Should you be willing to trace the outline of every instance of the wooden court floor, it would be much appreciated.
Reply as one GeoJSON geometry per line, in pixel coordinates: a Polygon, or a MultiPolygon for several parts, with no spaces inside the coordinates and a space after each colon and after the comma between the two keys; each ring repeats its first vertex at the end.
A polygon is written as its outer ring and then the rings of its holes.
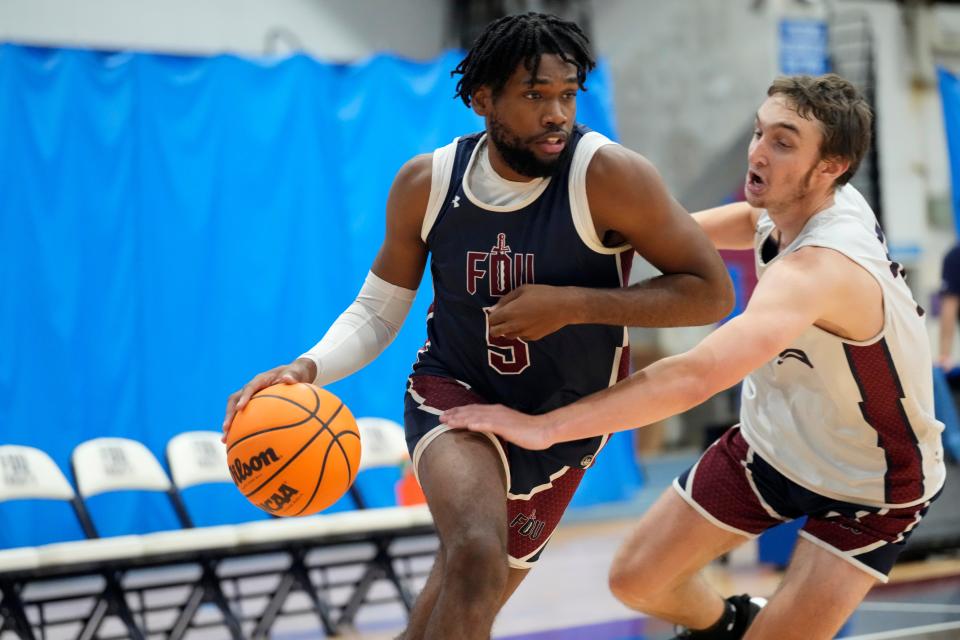
{"type": "MultiPolygon", "coordinates": [[[[539,562],[498,616],[493,637],[503,640],[663,640],[674,636],[672,626],[640,615],[618,603],[608,591],[606,577],[614,553],[635,522],[677,475],[696,460],[697,452],[682,452],[645,461],[644,474],[647,484],[629,505],[602,506],[568,513],[539,562]]],[[[860,640],[912,639],[929,640],[960,639],[960,551],[954,554],[895,566],[889,584],[876,586],[837,637],[860,640]]],[[[757,563],[749,548],[735,551],[728,563],[709,566],[707,577],[725,596],[744,592],[768,597],[775,591],[781,573],[757,563]]],[[[379,640],[394,637],[403,624],[389,621],[389,613],[378,620],[360,617],[357,632],[345,638],[379,640]]],[[[316,636],[290,635],[289,640],[316,636]]]]}
{"type": "MultiPolygon", "coordinates": [[[[611,596],[606,585],[606,574],[615,549],[630,529],[633,519],[621,519],[605,522],[583,522],[564,525],[556,533],[538,567],[533,570],[498,617],[493,637],[503,640],[661,640],[673,637],[672,626],[642,616],[624,607],[611,596]]],[[[837,637],[853,640],[916,639],[942,640],[960,638],[960,559],[960,555],[901,564],[894,568],[890,584],[876,587],[837,637]]],[[[773,593],[780,578],[780,573],[734,556],[727,565],[715,564],[708,569],[708,579],[724,594],[743,593],[768,596],[773,593]]],[[[357,631],[341,637],[352,639],[381,640],[394,637],[403,624],[397,619],[391,624],[389,616],[378,620],[361,620],[357,631]]],[[[287,640],[316,637],[292,630],[275,637],[287,640]]]]}

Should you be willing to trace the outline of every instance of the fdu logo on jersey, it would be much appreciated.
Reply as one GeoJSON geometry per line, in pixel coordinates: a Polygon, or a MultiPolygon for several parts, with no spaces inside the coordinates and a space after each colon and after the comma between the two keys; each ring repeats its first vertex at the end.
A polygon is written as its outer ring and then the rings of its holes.
{"type": "Polygon", "coordinates": [[[479,282],[485,278],[488,280],[489,294],[494,297],[499,297],[524,284],[534,284],[535,253],[513,253],[507,242],[506,233],[498,233],[496,242],[489,252],[468,251],[466,258],[466,289],[472,295],[477,292],[479,282]]]}

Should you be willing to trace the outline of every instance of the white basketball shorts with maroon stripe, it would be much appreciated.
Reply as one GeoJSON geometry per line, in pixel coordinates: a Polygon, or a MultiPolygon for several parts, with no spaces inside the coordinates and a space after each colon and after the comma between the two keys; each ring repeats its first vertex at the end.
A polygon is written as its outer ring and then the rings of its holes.
{"type": "MultiPolygon", "coordinates": [[[[507,479],[508,535],[509,565],[515,568],[530,568],[537,561],[560,520],[585,472],[608,439],[604,436],[559,444],[542,451],[526,450],[490,434],[485,433],[499,452],[507,479]]],[[[465,383],[452,378],[428,375],[416,375],[409,378],[405,402],[405,428],[408,447],[416,474],[421,456],[432,441],[450,428],[439,422],[439,416],[447,409],[468,404],[490,404],[489,400],[478,395],[465,383]]]]}
{"type": "Polygon", "coordinates": [[[751,538],[776,525],[805,516],[807,520],[799,534],[814,544],[847,561],[884,583],[907,539],[924,515],[933,500],[907,508],[885,508],[855,504],[820,495],[789,480],[756,453],[743,438],[739,426],[730,429],[701,456],[700,460],[674,481],[674,487],[693,508],[718,527],[751,538]]]}

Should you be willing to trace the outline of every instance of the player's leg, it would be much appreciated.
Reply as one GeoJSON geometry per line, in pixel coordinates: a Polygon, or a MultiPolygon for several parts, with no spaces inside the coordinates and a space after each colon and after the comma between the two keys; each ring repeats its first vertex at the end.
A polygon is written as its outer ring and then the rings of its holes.
{"type": "Polygon", "coordinates": [[[501,598],[500,605],[501,609],[506,603],[529,573],[529,569],[520,569],[512,567],[509,570],[507,583],[501,598]]]}
{"type": "MultiPolygon", "coordinates": [[[[489,638],[494,617],[499,609],[508,579],[507,547],[506,492],[502,462],[498,452],[486,436],[462,431],[446,431],[435,438],[419,458],[418,475],[435,521],[443,552],[438,591],[429,615],[424,610],[428,603],[418,600],[412,618],[428,618],[423,637],[489,638]]],[[[410,640],[417,637],[407,633],[410,640]]]]}
{"type": "MultiPolygon", "coordinates": [[[[487,470],[497,469],[487,475],[471,469],[461,460],[437,452],[436,446],[451,447],[450,437],[462,438],[469,434],[449,430],[437,421],[441,412],[450,407],[485,401],[466,385],[450,378],[423,375],[411,377],[406,400],[405,420],[409,448],[441,539],[444,557],[437,562],[412,615],[406,638],[420,638],[420,628],[429,638],[438,618],[444,615],[446,600],[454,590],[449,581],[465,582],[472,587],[476,587],[476,577],[466,578],[450,565],[457,551],[449,545],[461,535],[482,535],[486,542],[492,541],[491,528],[498,525],[497,540],[505,540],[503,561],[505,577],[489,615],[489,622],[481,624],[489,632],[493,617],[516,589],[537,561],[560,520],[584,473],[602,443],[601,437],[558,445],[545,452],[525,451],[485,434],[483,463],[487,470]],[[478,512],[473,493],[466,493],[465,487],[491,501],[485,505],[493,510],[492,499],[498,496],[501,501],[495,517],[478,512]],[[459,504],[445,504],[457,496],[463,498],[459,504]],[[438,517],[443,517],[448,523],[440,524],[438,517]],[[426,472],[427,465],[437,468],[426,472]]],[[[478,606],[482,603],[470,588],[468,596],[478,606]]]]}
{"type": "MultiPolygon", "coordinates": [[[[442,584],[443,566],[443,552],[441,547],[428,576],[427,580],[417,599],[417,605],[411,613],[407,628],[396,640],[402,640],[423,637],[430,614],[434,606],[442,584]]],[[[529,569],[522,569],[510,568],[505,589],[500,601],[499,610],[509,599],[529,572],[529,569]]]]}
{"type": "Polygon", "coordinates": [[[616,554],[610,570],[609,583],[612,592],[625,605],[653,616],[694,629],[705,629],[714,624],[724,612],[724,599],[700,576],[700,570],[711,561],[746,541],[746,537],[715,526],[683,500],[673,488],[669,488],[645,514],[616,554]]]}
{"type": "Polygon", "coordinates": [[[832,638],[876,582],[885,582],[906,541],[925,515],[930,502],[907,507],[882,509],[837,501],[807,492],[807,504],[817,504],[816,511],[811,513],[801,532],[794,555],[778,591],[754,622],[750,638],[766,638],[775,632],[777,638],[802,638],[807,639],[832,638]]]}
{"type": "Polygon", "coordinates": [[[696,464],[676,480],[673,485],[641,519],[637,528],[619,550],[610,571],[610,587],[614,594],[628,606],[693,630],[710,630],[734,624],[729,637],[739,637],[748,624],[753,608],[746,599],[732,598],[726,601],[705,582],[699,572],[706,564],[770,527],[785,520],[759,492],[754,474],[754,454],[737,429],[733,428],[707,450],[696,464]]]}
{"type": "MultiPolygon", "coordinates": [[[[496,540],[498,546],[507,536],[506,509],[506,456],[495,439],[450,430],[439,423],[439,414],[449,407],[486,401],[456,379],[433,376],[415,376],[410,378],[405,403],[405,418],[408,446],[436,523],[441,541],[441,550],[425,586],[414,607],[405,638],[432,637],[428,630],[434,624],[433,617],[445,615],[444,606],[464,580],[469,581],[469,570],[462,572],[451,567],[451,559],[461,558],[473,545],[462,545],[452,548],[450,542],[466,536],[482,536],[489,554],[488,542],[496,540]],[[458,447],[457,442],[464,438],[479,455],[465,462],[457,457],[468,452],[468,448],[458,447]],[[488,513],[477,511],[478,492],[488,513]],[[454,449],[451,455],[443,453],[448,447],[454,449]]],[[[499,591],[491,587],[493,604],[488,612],[487,632],[495,614],[524,577],[527,571],[507,569],[507,551],[505,543],[492,564],[504,575],[499,591]]],[[[474,599],[471,593],[471,602],[479,606],[482,599],[474,599]]],[[[502,580],[498,577],[490,586],[502,580]]]]}
{"type": "Polygon", "coordinates": [[[444,555],[442,543],[439,547],[433,564],[424,585],[416,599],[414,607],[411,611],[406,629],[398,636],[395,640],[406,640],[414,638],[420,638],[424,636],[429,618],[440,592],[442,582],[444,555]]]}
{"type": "Polygon", "coordinates": [[[801,538],[798,543],[791,562],[778,590],[755,619],[745,637],[752,640],[775,637],[781,640],[828,640],[834,636],[877,581],[876,577],[849,563],[827,550],[801,538]]]}

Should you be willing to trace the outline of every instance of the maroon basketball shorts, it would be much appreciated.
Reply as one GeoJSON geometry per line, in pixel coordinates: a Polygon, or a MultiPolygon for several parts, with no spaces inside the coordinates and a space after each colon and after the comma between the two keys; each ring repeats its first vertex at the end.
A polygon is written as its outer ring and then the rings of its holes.
{"type": "MultiPolygon", "coordinates": [[[[559,444],[542,451],[526,450],[490,434],[486,434],[500,454],[507,480],[508,536],[509,566],[516,568],[530,568],[537,561],[560,520],[586,470],[606,441],[606,436],[559,444]]],[[[447,409],[468,404],[490,404],[487,400],[474,393],[467,384],[451,378],[427,375],[410,376],[405,397],[405,426],[407,443],[416,473],[422,454],[434,439],[451,429],[439,422],[440,414],[447,409]]]]}
{"type": "Polygon", "coordinates": [[[841,501],[815,493],[786,478],[758,455],[743,438],[739,426],[730,429],[701,456],[700,460],[674,481],[674,487],[689,504],[713,524],[723,529],[751,538],[776,525],[806,516],[800,535],[812,543],[861,569],[882,582],[887,582],[888,575],[911,533],[923,517],[934,498],[921,504],[903,508],[884,508],[841,501]]]}

